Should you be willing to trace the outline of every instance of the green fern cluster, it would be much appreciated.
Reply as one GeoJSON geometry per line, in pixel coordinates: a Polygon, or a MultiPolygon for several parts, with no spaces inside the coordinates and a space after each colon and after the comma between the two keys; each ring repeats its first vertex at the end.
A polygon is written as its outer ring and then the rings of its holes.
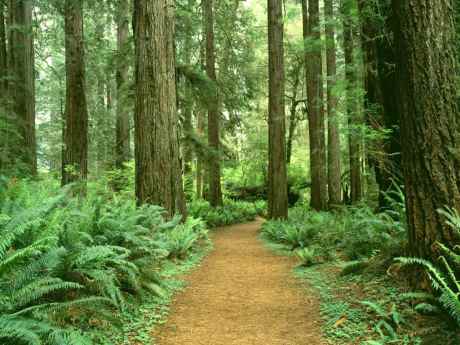
{"type": "Polygon", "coordinates": [[[210,227],[216,227],[251,221],[255,219],[259,215],[264,215],[266,207],[264,202],[250,203],[249,202],[237,201],[226,199],[223,207],[212,208],[208,202],[203,200],[195,200],[188,205],[189,214],[195,218],[201,218],[210,227]]]}
{"type": "Polygon", "coordinates": [[[93,189],[85,200],[71,198],[65,190],[60,192],[56,189],[46,192],[32,183],[25,187],[19,183],[8,192],[0,205],[0,309],[0,343],[17,344],[91,344],[90,339],[82,333],[96,325],[116,322],[131,307],[126,298],[140,299],[145,296],[164,295],[164,285],[161,268],[165,260],[172,258],[179,259],[184,258],[208,237],[204,223],[194,218],[180,225],[180,216],[166,222],[163,217],[165,210],[156,206],[137,207],[133,200],[106,191],[93,189]],[[57,196],[49,198],[54,191],[57,196]]]}
{"type": "MultiPolygon", "coordinates": [[[[437,245],[442,254],[439,258],[437,265],[427,260],[419,258],[409,258],[405,257],[397,258],[397,261],[405,265],[418,265],[424,268],[431,282],[433,288],[437,295],[437,300],[440,306],[445,309],[460,327],[460,245],[450,248],[443,244],[438,242],[437,245]]],[[[447,224],[451,227],[458,237],[460,237],[460,215],[455,209],[448,209],[439,211],[446,219],[447,224]]],[[[425,301],[417,307],[423,311],[436,311],[438,308],[425,301]]]]}

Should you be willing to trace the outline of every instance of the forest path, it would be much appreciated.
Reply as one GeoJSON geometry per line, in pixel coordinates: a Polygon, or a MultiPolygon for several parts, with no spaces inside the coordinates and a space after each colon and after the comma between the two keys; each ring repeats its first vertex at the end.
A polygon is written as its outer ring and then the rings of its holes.
{"type": "Polygon", "coordinates": [[[295,264],[292,258],[279,256],[264,247],[258,237],[262,221],[258,221],[217,229],[212,235],[215,248],[198,269],[187,277],[188,287],[176,297],[171,309],[172,311],[166,324],[153,331],[158,345],[317,345],[325,344],[321,337],[319,321],[318,300],[315,295],[307,296],[305,289],[299,281],[293,277],[291,271],[295,264]]]}

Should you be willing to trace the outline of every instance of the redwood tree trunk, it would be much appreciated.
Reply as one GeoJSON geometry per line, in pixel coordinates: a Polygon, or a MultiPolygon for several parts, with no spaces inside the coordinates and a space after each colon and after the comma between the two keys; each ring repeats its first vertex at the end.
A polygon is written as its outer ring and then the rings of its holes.
{"type": "Polygon", "coordinates": [[[8,88],[7,78],[8,74],[7,57],[7,46],[5,20],[5,6],[3,1],[0,1],[0,93],[2,100],[5,96],[8,88]]]}
{"type": "Polygon", "coordinates": [[[456,81],[457,61],[453,1],[449,0],[430,2],[419,0],[409,0],[403,1],[393,0],[393,10],[396,18],[395,33],[398,54],[397,71],[399,78],[399,85],[401,113],[401,126],[403,145],[403,169],[405,181],[406,201],[410,250],[412,255],[437,259],[438,255],[433,244],[438,241],[448,244],[454,243],[453,233],[438,210],[448,206],[460,212],[460,136],[459,129],[460,124],[457,99],[456,81]]]}
{"type": "Polygon", "coordinates": [[[327,164],[326,153],[325,130],[323,86],[322,65],[322,57],[321,50],[316,45],[321,39],[319,16],[319,0],[307,0],[302,0],[303,26],[303,34],[305,42],[306,85],[307,85],[308,108],[310,151],[311,195],[311,205],[313,209],[320,210],[326,210],[328,201],[327,180],[327,164]],[[315,45],[306,45],[307,40],[313,40],[315,45]]]}
{"type": "MultiPolygon", "coordinates": [[[[193,95],[191,91],[191,86],[187,80],[185,83],[185,96],[182,102],[183,115],[184,121],[183,126],[185,139],[183,147],[184,171],[184,187],[187,197],[191,196],[193,192],[193,178],[192,174],[193,154],[192,146],[190,142],[190,137],[193,131],[192,117],[193,113],[193,95]]],[[[184,48],[184,61],[187,66],[191,65],[192,55],[192,47],[193,23],[191,14],[189,14],[186,19],[185,45],[184,48]]],[[[193,8],[194,2],[193,0],[188,0],[188,8],[193,8]]]]}
{"type": "Polygon", "coordinates": [[[329,205],[334,206],[342,203],[341,190],[341,159],[340,142],[339,119],[336,112],[337,104],[337,98],[335,93],[336,79],[336,52],[334,16],[333,0],[325,0],[325,14],[327,22],[326,27],[326,31],[327,47],[326,51],[327,71],[327,100],[328,118],[327,122],[328,126],[328,185],[329,205]]]}
{"type": "Polygon", "coordinates": [[[178,120],[176,98],[175,52],[174,46],[175,26],[175,9],[173,0],[136,0],[134,13],[136,77],[135,136],[136,182],[136,194],[139,205],[146,203],[159,205],[165,208],[168,218],[178,213],[186,218],[186,208],[182,182],[178,133],[178,120]]]}
{"type": "Polygon", "coordinates": [[[130,112],[125,95],[127,95],[129,67],[125,60],[127,53],[129,41],[129,0],[118,0],[117,38],[116,81],[117,98],[116,119],[116,167],[121,170],[125,164],[130,158],[130,112]]]}
{"type": "Polygon", "coordinates": [[[268,120],[269,132],[269,157],[268,180],[268,216],[273,219],[282,218],[287,218],[288,212],[287,183],[286,153],[285,138],[285,86],[283,37],[283,28],[282,5],[281,0],[268,0],[268,39],[269,61],[269,116],[268,120]]]}
{"type": "Polygon", "coordinates": [[[354,46],[356,35],[352,20],[352,8],[355,0],[347,0],[342,3],[344,49],[346,72],[346,96],[349,133],[348,137],[349,143],[350,182],[350,198],[352,203],[358,202],[362,197],[361,154],[361,123],[359,113],[359,108],[358,97],[356,91],[358,87],[358,81],[357,70],[354,57],[354,46]]]}
{"type": "Polygon", "coordinates": [[[13,112],[16,116],[16,120],[19,136],[19,141],[17,144],[20,161],[25,173],[33,175],[37,173],[36,139],[35,132],[35,88],[33,28],[32,17],[32,13],[33,5],[32,0],[11,0],[9,9],[10,13],[10,58],[11,64],[9,67],[11,74],[11,96],[13,103],[13,112]]]}
{"type": "Polygon", "coordinates": [[[65,5],[65,24],[66,90],[65,124],[64,135],[64,145],[63,166],[62,185],[77,181],[83,181],[82,190],[84,193],[88,170],[88,116],[85,85],[84,39],[83,38],[83,11],[82,0],[66,0],[65,5]]]}
{"type": "Polygon", "coordinates": [[[217,82],[215,66],[214,24],[213,5],[213,0],[202,0],[205,30],[206,48],[206,71],[207,75],[215,84],[215,91],[209,96],[208,117],[208,144],[212,152],[212,157],[208,163],[209,184],[208,197],[211,205],[215,207],[223,204],[221,186],[220,155],[219,148],[220,144],[219,135],[219,112],[217,88],[217,82]]]}

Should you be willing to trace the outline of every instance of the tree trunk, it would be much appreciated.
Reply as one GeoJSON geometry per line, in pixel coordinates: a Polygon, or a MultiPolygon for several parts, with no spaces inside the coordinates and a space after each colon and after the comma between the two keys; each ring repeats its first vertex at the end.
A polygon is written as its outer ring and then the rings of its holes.
{"type": "MultiPolygon", "coordinates": [[[[193,101],[193,95],[191,91],[191,86],[188,81],[186,81],[183,104],[184,124],[183,123],[184,134],[186,138],[183,148],[184,156],[184,175],[185,181],[184,186],[187,197],[191,196],[193,192],[193,178],[192,174],[193,152],[190,141],[190,137],[193,131],[192,117],[193,101]]],[[[184,53],[185,57],[184,61],[187,66],[191,65],[192,49],[192,40],[193,30],[192,13],[187,14],[186,23],[185,42],[184,53]]],[[[193,8],[193,0],[188,0],[188,8],[193,8]]]]}
{"type": "Polygon", "coordinates": [[[208,161],[209,172],[209,200],[211,205],[215,207],[223,204],[222,198],[221,185],[220,158],[219,145],[220,147],[219,132],[219,112],[217,88],[217,82],[215,66],[214,24],[213,5],[213,0],[202,0],[205,30],[206,46],[206,72],[209,79],[213,81],[215,85],[215,91],[209,96],[208,117],[208,144],[212,152],[212,158],[208,161]]]}
{"type": "Polygon", "coordinates": [[[269,157],[268,180],[268,212],[269,218],[275,219],[282,218],[287,218],[288,214],[287,181],[286,153],[285,138],[285,86],[283,37],[283,27],[282,4],[280,0],[268,0],[268,39],[269,61],[269,116],[268,120],[269,132],[269,157]]]}
{"type": "Polygon", "coordinates": [[[401,131],[403,143],[403,169],[405,181],[406,201],[410,251],[413,256],[438,258],[435,242],[440,241],[446,244],[453,244],[455,239],[453,233],[438,210],[448,206],[460,212],[460,127],[457,98],[456,81],[457,62],[455,26],[453,0],[444,0],[436,2],[430,2],[419,0],[409,0],[403,1],[393,0],[393,10],[396,18],[395,37],[398,54],[397,73],[399,77],[399,85],[401,113],[401,131]]]}
{"type": "Polygon", "coordinates": [[[65,124],[64,135],[64,146],[63,168],[62,185],[77,181],[82,182],[82,193],[85,192],[88,169],[88,115],[85,86],[85,73],[84,50],[83,27],[83,11],[82,0],[66,0],[65,5],[65,21],[66,93],[65,124]]]}
{"type": "Polygon", "coordinates": [[[128,80],[129,66],[125,60],[127,53],[129,41],[129,24],[130,0],[118,0],[117,38],[116,81],[117,98],[116,119],[116,143],[115,147],[116,157],[116,168],[123,169],[125,163],[131,158],[130,141],[130,110],[128,106],[126,97],[128,86],[128,80]]]}
{"type": "Polygon", "coordinates": [[[362,196],[361,156],[361,123],[359,113],[359,109],[358,96],[356,91],[358,87],[357,67],[355,63],[354,54],[354,45],[356,36],[352,21],[352,8],[354,4],[354,0],[345,0],[342,5],[344,50],[346,71],[346,97],[349,132],[348,138],[349,142],[350,178],[350,197],[352,204],[361,200],[362,196]]]}
{"type": "Polygon", "coordinates": [[[26,174],[36,175],[37,171],[36,141],[35,130],[35,83],[34,60],[34,41],[32,17],[32,13],[33,7],[32,0],[10,0],[10,58],[11,64],[9,67],[12,75],[11,90],[11,95],[13,102],[13,112],[16,117],[16,122],[18,127],[19,141],[16,145],[19,149],[19,160],[26,174]]]}
{"type": "Polygon", "coordinates": [[[136,180],[136,195],[139,204],[156,204],[165,208],[168,217],[172,217],[179,212],[185,219],[186,209],[182,180],[178,132],[178,120],[176,98],[175,52],[174,46],[175,28],[175,9],[173,0],[159,0],[154,2],[147,0],[136,0],[134,13],[136,77],[135,136],[136,180]]]}
{"type": "Polygon", "coordinates": [[[7,46],[5,20],[5,7],[3,1],[0,1],[0,93],[2,100],[6,95],[8,88],[7,75],[8,77],[7,53],[7,46]]]}
{"type": "Polygon", "coordinates": [[[336,112],[338,100],[335,93],[336,81],[336,52],[334,15],[333,0],[325,0],[326,31],[327,47],[326,51],[327,73],[327,100],[328,118],[327,122],[328,126],[328,185],[329,205],[334,206],[342,203],[341,190],[341,158],[340,143],[339,120],[336,112]]]}
{"type": "Polygon", "coordinates": [[[323,210],[327,209],[327,200],[328,196],[327,185],[327,165],[326,152],[323,95],[322,58],[321,50],[316,47],[321,38],[319,16],[319,0],[308,0],[302,0],[303,26],[303,32],[305,48],[306,79],[308,103],[309,135],[310,141],[310,152],[311,190],[311,207],[316,210],[323,210]],[[307,46],[307,40],[314,40],[314,46],[307,46]]]}
{"type": "Polygon", "coordinates": [[[293,91],[292,92],[292,96],[290,108],[289,123],[286,154],[286,160],[287,164],[291,163],[293,144],[294,137],[297,126],[299,120],[297,114],[297,107],[301,101],[298,101],[297,98],[301,75],[300,70],[304,64],[300,64],[293,70],[294,78],[294,82],[292,87],[293,91]]]}

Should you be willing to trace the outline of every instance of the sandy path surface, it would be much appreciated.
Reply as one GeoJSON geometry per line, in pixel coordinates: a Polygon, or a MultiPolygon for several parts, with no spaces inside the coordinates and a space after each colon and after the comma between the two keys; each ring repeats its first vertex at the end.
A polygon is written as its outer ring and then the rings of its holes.
{"type": "Polygon", "coordinates": [[[217,229],[212,236],[215,248],[198,269],[187,277],[188,287],[175,298],[167,323],[153,332],[158,345],[320,345],[326,344],[321,337],[317,297],[308,295],[300,282],[293,277],[291,271],[295,264],[292,258],[278,256],[265,247],[257,237],[262,221],[255,222],[217,229]]]}

